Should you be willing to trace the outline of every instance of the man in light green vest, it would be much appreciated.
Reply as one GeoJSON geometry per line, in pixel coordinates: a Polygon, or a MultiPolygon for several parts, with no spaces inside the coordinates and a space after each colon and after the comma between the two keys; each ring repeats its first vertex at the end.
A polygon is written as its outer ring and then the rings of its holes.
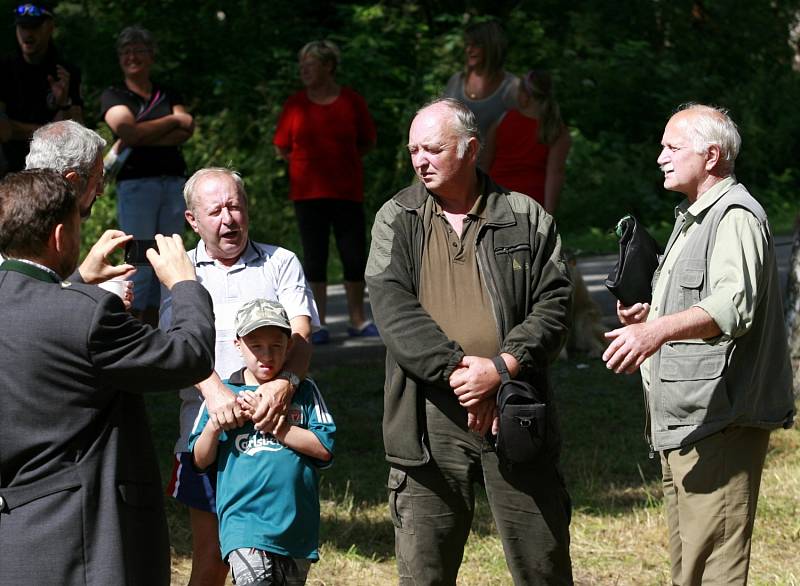
{"type": "Polygon", "coordinates": [[[761,476],[771,429],[792,426],[795,408],[772,233],[763,208],[732,175],[741,140],[737,129],[725,110],[692,104],[680,108],[670,119],[664,131],[658,163],[664,175],[664,188],[687,196],[675,209],[676,224],[653,280],[653,301],[616,309],[623,327],[606,333],[611,342],[603,357],[609,369],[630,374],[639,368],[646,394],[647,426],[651,451],[660,454],[668,524],[673,584],[684,585],[747,583],[751,539],[761,476]]]}

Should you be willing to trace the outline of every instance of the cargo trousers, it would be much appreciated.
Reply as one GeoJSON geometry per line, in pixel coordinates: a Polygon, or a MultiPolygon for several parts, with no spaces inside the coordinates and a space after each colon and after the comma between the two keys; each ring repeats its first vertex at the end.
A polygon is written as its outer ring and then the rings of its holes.
{"type": "Polygon", "coordinates": [[[455,398],[442,395],[426,401],[427,434],[431,457],[427,464],[417,467],[391,466],[388,483],[390,512],[394,526],[397,564],[400,585],[455,585],[474,514],[475,486],[481,483],[485,488],[489,504],[503,547],[508,567],[515,585],[548,585],[573,584],[569,547],[570,499],[554,458],[544,458],[542,462],[530,467],[509,469],[499,461],[492,442],[466,429],[466,413],[455,398]]]}

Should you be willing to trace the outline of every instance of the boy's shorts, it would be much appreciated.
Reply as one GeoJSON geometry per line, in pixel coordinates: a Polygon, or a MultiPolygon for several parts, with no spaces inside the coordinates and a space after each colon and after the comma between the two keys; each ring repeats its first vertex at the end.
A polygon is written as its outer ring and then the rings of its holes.
{"type": "Polygon", "coordinates": [[[196,472],[192,462],[192,454],[188,452],[175,453],[175,461],[170,481],[167,488],[167,494],[173,497],[180,502],[192,508],[211,513],[216,513],[216,507],[215,500],[217,475],[216,466],[212,466],[204,473],[196,472]]]}
{"type": "Polygon", "coordinates": [[[254,548],[241,548],[232,551],[226,560],[230,566],[233,584],[237,586],[265,586],[272,585],[301,586],[306,583],[308,573],[312,562],[308,559],[297,559],[254,548]]]}

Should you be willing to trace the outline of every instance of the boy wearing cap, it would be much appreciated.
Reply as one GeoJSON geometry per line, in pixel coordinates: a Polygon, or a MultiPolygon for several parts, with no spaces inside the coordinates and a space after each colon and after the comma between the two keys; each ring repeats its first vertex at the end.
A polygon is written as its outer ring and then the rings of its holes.
{"type": "MultiPolygon", "coordinates": [[[[222,556],[230,566],[234,584],[304,584],[311,564],[318,559],[319,506],[317,469],[331,465],[335,425],[317,386],[307,378],[297,388],[286,418],[271,434],[255,430],[251,420],[239,428],[223,431],[214,419],[209,418],[205,402],[193,429],[189,445],[194,465],[202,471],[217,463],[217,487],[216,502],[222,556]]],[[[246,365],[223,382],[235,392],[246,417],[253,414],[261,398],[255,391],[259,385],[273,379],[282,369],[290,343],[291,327],[282,304],[264,299],[255,299],[243,305],[235,316],[236,345],[246,365]]]]}

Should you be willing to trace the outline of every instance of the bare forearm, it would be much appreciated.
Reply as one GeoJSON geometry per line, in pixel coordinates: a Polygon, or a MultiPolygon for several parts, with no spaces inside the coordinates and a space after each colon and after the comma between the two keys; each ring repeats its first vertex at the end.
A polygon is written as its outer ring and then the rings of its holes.
{"type": "Polygon", "coordinates": [[[8,119],[0,118],[0,142],[5,142],[11,139],[12,135],[12,131],[11,126],[8,119]]]}
{"type": "Polygon", "coordinates": [[[312,351],[312,345],[304,338],[298,334],[293,334],[292,339],[292,347],[286,358],[284,365],[284,369],[291,371],[298,376],[301,380],[305,378],[309,368],[312,351]]]}
{"type": "Polygon", "coordinates": [[[195,467],[200,470],[204,470],[210,467],[216,461],[219,442],[219,432],[213,429],[210,420],[194,445],[192,454],[195,467]]]}
{"type": "Polygon", "coordinates": [[[178,146],[190,139],[193,133],[184,129],[179,128],[175,128],[156,140],[149,145],[152,146],[178,146]]]}
{"type": "Polygon", "coordinates": [[[27,123],[14,120],[9,120],[11,131],[11,140],[29,140],[34,132],[41,126],[39,124],[27,123]]]}
{"type": "Polygon", "coordinates": [[[292,331],[292,344],[285,361],[284,368],[294,373],[302,380],[306,375],[309,369],[312,352],[312,346],[310,342],[311,330],[311,321],[309,317],[305,316],[296,316],[290,320],[292,331]]]}
{"type": "Polygon", "coordinates": [[[656,336],[661,345],[669,341],[674,341],[692,339],[704,339],[716,337],[721,334],[720,328],[707,312],[698,307],[692,307],[684,311],[660,317],[650,323],[656,332],[656,336]]]}
{"type": "Polygon", "coordinates": [[[82,107],[78,106],[74,106],[74,105],[66,110],[59,110],[52,121],[73,120],[82,124],[84,123],[82,107]]]}
{"type": "Polygon", "coordinates": [[[214,391],[217,391],[221,388],[225,388],[218,374],[214,371],[208,378],[195,385],[195,387],[201,394],[206,401],[208,401],[214,391]]]}
{"type": "Polygon", "coordinates": [[[549,214],[554,215],[559,203],[565,177],[563,170],[560,172],[552,173],[548,174],[545,183],[544,205],[545,209],[549,214]]]}
{"type": "Polygon", "coordinates": [[[286,446],[304,455],[323,461],[329,461],[332,455],[324,447],[314,433],[309,430],[295,426],[291,426],[282,438],[277,438],[286,446]]]}
{"type": "Polygon", "coordinates": [[[157,119],[144,122],[135,122],[127,124],[121,124],[117,127],[116,133],[126,146],[143,146],[152,145],[174,130],[179,129],[179,122],[174,116],[169,115],[157,119]]]}

